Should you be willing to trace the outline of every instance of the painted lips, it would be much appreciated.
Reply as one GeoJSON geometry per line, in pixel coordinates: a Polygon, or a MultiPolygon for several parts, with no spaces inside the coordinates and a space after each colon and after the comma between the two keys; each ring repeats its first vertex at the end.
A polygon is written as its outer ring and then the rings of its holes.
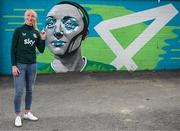
{"type": "Polygon", "coordinates": [[[55,40],[51,42],[51,46],[52,45],[56,47],[59,47],[64,45],[64,43],[67,43],[61,40],[55,40]]]}

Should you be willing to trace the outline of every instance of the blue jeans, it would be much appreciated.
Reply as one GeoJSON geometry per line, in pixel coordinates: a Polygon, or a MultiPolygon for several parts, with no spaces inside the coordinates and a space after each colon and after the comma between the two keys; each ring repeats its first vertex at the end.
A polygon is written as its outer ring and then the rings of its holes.
{"type": "Polygon", "coordinates": [[[25,104],[25,108],[26,110],[30,110],[31,109],[32,97],[32,90],[34,86],[37,72],[36,67],[36,63],[34,64],[24,64],[18,63],[17,66],[20,72],[21,73],[17,76],[13,76],[14,82],[15,91],[14,102],[14,107],[15,113],[20,113],[21,111],[21,101],[24,90],[25,86],[26,87],[25,104]]]}

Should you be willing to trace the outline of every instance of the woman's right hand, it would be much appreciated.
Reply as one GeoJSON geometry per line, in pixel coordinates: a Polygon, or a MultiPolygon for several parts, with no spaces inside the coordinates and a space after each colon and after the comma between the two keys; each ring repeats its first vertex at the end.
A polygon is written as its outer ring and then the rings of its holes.
{"type": "Polygon", "coordinates": [[[17,76],[21,73],[20,72],[17,66],[12,66],[12,72],[13,76],[17,76]]]}
{"type": "Polygon", "coordinates": [[[44,27],[40,34],[41,35],[41,39],[44,40],[46,39],[46,33],[44,29],[44,27]]]}

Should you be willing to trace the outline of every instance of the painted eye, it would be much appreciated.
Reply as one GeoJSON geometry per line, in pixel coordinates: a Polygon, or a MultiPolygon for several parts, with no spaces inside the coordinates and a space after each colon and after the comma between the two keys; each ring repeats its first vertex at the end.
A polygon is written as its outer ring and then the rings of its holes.
{"type": "Polygon", "coordinates": [[[56,20],[52,17],[47,17],[46,22],[46,28],[49,29],[53,28],[55,25],[56,20]]]}
{"type": "Polygon", "coordinates": [[[63,26],[64,24],[65,29],[69,30],[73,30],[79,25],[78,21],[74,18],[70,17],[64,17],[62,20],[63,26]]]}

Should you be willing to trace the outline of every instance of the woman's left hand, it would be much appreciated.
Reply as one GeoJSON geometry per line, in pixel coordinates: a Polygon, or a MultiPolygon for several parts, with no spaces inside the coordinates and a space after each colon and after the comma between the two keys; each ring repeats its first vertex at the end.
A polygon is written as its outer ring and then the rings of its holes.
{"type": "Polygon", "coordinates": [[[43,30],[45,29],[43,29],[40,34],[41,35],[41,39],[44,40],[46,39],[46,32],[43,30]]]}

